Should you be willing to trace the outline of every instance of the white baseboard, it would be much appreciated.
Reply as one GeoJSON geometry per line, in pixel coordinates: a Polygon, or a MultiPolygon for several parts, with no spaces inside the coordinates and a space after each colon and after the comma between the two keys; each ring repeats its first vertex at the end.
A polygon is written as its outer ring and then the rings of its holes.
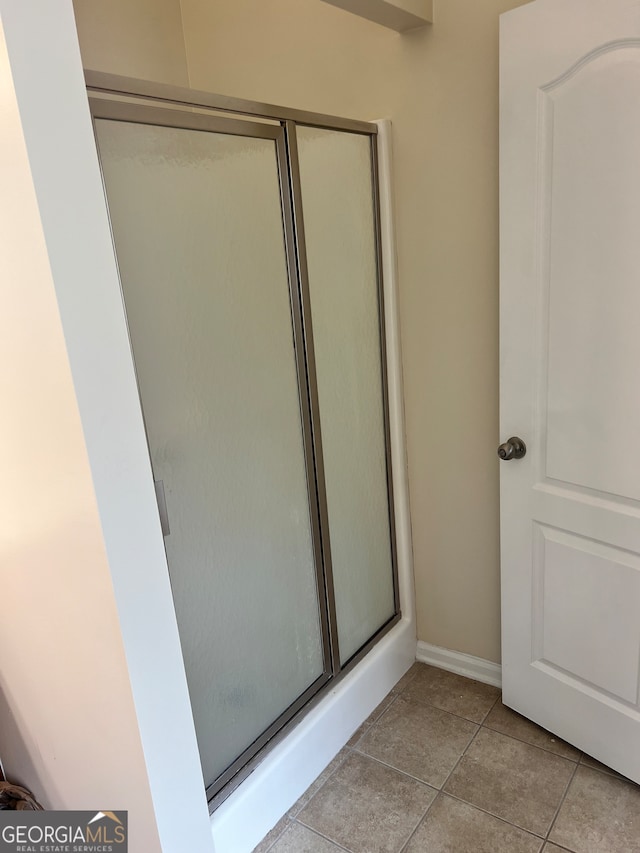
{"type": "Polygon", "coordinates": [[[502,687],[501,666],[493,662],[470,655],[436,646],[422,641],[417,641],[416,660],[440,668],[444,669],[469,678],[498,687],[502,687]]]}

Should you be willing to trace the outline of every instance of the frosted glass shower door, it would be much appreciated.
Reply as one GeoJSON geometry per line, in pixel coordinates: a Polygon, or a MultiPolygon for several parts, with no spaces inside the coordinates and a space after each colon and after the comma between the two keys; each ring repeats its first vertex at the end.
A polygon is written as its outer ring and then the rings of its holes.
{"type": "Polygon", "coordinates": [[[131,105],[92,103],[94,118],[154,474],[165,493],[169,531],[165,541],[178,624],[206,785],[214,794],[282,722],[283,714],[294,714],[329,678],[323,591],[319,596],[320,559],[313,530],[315,509],[310,501],[310,470],[304,368],[300,366],[295,283],[289,290],[291,256],[281,183],[285,155],[283,131],[280,126],[233,121],[131,105]]]}
{"type": "Polygon", "coordinates": [[[296,129],[321,431],[340,662],[342,666],[397,614],[393,556],[393,530],[384,382],[384,337],[381,319],[372,141],[369,135],[301,126],[296,129]]]}

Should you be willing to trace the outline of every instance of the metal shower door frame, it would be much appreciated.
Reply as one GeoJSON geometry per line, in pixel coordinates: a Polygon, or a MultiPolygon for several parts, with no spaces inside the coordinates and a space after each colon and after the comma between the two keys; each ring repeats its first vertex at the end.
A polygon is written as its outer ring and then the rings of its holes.
{"type": "Polygon", "coordinates": [[[392,476],[380,230],[380,218],[376,144],[377,126],[371,123],[272,106],[87,70],[85,74],[92,118],[157,125],[182,129],[270,139],[275,143],[279,180],[283,234],[286,258],[303,442],[323,656],[323,673],[206,789],[211,812],[232,793],[261,760],[264,748],[281,740],[298,721],[300,711],[309,709],[323,697],[326,687],[349,672],[401,618],[399,595],[392,476]],[[381,370],[389,520],[394,597],[394,613],[352,657],[341,666],[340,661],[332,564],[317,385],[296,128],[298,124],[370,136],[379,319],[381,370]]]}

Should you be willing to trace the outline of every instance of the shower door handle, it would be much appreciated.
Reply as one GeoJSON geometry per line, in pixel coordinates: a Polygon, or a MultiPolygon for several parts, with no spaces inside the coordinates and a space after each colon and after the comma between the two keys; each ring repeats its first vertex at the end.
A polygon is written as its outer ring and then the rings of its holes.
{"type": "Polygon", "coordinates": [[[170,529],[163,482],[162,480],[156,480],[154,482],[156,497],[160,519],[163,537],[167,537],[170,533],[170,529]]]}

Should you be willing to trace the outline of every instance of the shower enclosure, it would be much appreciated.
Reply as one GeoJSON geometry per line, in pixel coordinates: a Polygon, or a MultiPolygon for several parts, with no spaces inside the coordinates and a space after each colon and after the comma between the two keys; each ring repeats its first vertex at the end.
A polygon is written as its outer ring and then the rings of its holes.
{"type": "Polygon", "coordinates": [[[391,479],[380,252],[375,125],[262,106],[196,92],[89,74],[90,100],[150,454],[187,679],[207,793],[213,807],[250,771],[266,749],[400,618],[391,479]]]}

